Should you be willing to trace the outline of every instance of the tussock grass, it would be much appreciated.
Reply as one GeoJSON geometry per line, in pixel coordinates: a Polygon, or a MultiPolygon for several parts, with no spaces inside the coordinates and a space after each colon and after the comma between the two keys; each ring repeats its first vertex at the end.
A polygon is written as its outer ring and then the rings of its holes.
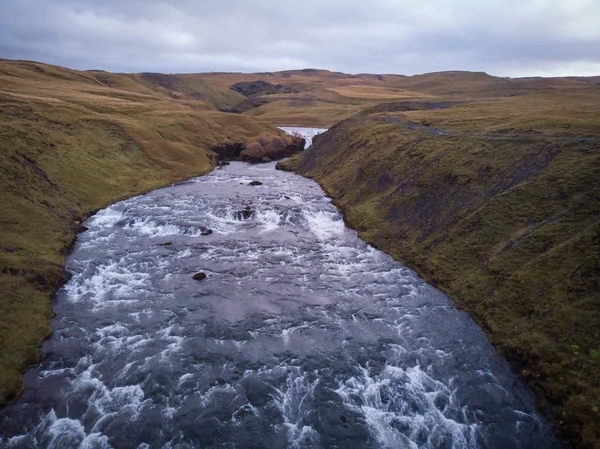
{"type": "Polygon", "coordinates": [[[416,98],[423,98],[429,95],[420,92],[410,91],[401,89],[377,86],[349,85],[347,86],[329,88],[329,90],[333,91],[343,96],[355,98],[376,99],[380,101],[397,99],[416,98]]]}

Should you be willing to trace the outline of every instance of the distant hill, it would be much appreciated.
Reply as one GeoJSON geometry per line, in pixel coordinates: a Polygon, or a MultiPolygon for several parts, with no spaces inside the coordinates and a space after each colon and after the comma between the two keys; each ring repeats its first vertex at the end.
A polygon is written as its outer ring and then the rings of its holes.
{"type": "Polygon", "coordinates": [[[463,100],[475,100],[525,95],[551,90],[584,89],[597,86],[600,77],[534,78],[505,78],[492,76],[485,73],[450,71],[411,76],[362,74],[352,75],[322,70],[307,69],[303,70],[249,74],[231,73],[211,73],[181,76],[187,80],[200,79],[222,90],[232,88],[246,98],[231,110],[253,116],[264,118],[279,125],[329,126],[365,108],[379,103],[405,100],[459,98],[463,100]],[[243,86],[249,86],[261,82],[262,89],[244,89],[243,86]]]}

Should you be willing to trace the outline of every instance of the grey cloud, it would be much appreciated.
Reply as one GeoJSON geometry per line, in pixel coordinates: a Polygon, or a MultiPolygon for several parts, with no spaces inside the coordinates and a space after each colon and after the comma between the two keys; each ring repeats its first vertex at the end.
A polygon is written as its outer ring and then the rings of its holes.
{"type": "Polygon", "coordinates": [[[550,72],[564,75],[574,67],[588,75],[600,70],[600,32],[594,19],[600,17],[600,3],[587,0],[542,0],[527,2],[516,0],[471,0],[412,2],[405,0],[338,1],[306,0],[302,2],[275,2],[271,0],[222,0],[215,2],[184,0],[21,0],[0,3],[0,57],[37,60],[80,69],[93,68],[131,72],[141,71],[182,72],[217,71],[266,71],[311,67],[350,72],[413,73],[442,70],[484,70],[497,75],[533,75],[550,72]]]}

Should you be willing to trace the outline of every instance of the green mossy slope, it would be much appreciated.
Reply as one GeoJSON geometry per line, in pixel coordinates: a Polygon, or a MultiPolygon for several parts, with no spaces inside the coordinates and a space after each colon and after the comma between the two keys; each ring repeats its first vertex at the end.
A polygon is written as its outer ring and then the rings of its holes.
{"type": "Polygon", "coordinates": [[[375,116],[364,115],[344,121],[316,139],[312,148],[280,164],[278,168],[295,171],[318,181],[343,212],[347,221],[364,239],[415,269],[427,280],[450,293],[459,307],[469,312],[486,331],[494,345],[510,360],[531,386],[549,399],[558,422],[579,447],[600,449],[600,142],[558,139],[545,135],[492,138],[474,135],[436,136],[423,129],[412,131],[379,114],[375,116]]]}

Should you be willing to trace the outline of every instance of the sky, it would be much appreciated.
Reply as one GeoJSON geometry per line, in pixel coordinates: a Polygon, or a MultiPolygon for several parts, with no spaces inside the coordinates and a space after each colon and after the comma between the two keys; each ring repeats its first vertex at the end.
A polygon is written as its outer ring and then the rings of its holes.
{"type": "Polygon", "coordinates": [[[600,0],[242,0],[0,0],[0,58],[33,60],[78,69],[99,69],[116,72],[190,73],[216,71],[257,72],[312,68],[352,73],[414,74],[448,70],[484,71],[497,76],[537,76],[600,75],[600,0]]]}

